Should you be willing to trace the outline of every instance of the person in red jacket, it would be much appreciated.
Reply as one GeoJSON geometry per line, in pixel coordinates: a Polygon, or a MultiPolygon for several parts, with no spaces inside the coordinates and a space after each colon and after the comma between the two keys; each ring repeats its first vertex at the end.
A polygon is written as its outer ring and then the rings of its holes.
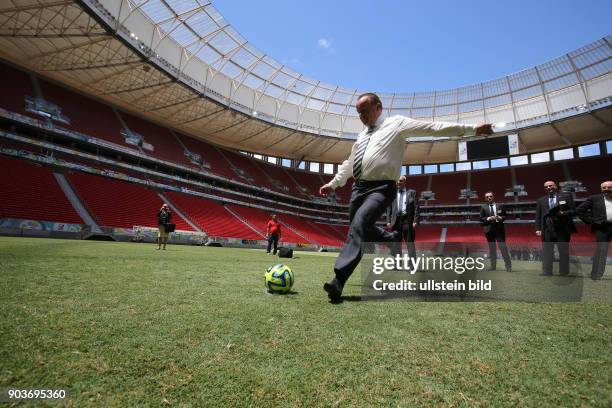
{"type": "Polygon", "coordinates": [[[267,249],[267,254],[271,254],[270,253],[271,248],[274,243],[273,255],[276,255],[277,251],[278,245],[279,240],[281,240],[281,227],[280,223],[276,220],[276,214],[273,214],[267,225],[266,232],[268,242],[267,249]]]}

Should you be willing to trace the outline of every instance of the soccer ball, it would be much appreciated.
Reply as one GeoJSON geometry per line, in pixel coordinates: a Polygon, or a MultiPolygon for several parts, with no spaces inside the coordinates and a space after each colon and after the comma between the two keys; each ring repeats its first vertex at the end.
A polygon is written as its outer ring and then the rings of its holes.
{"type": "Polygon", "coordinates": [[[286,265],[281,264],[277,264],[268,268],[265,274],[265,285],[268,290],[273,293],[286,293],[290,291],[294,282],[294,276],[292,271],[290,267],[286,265]]]}

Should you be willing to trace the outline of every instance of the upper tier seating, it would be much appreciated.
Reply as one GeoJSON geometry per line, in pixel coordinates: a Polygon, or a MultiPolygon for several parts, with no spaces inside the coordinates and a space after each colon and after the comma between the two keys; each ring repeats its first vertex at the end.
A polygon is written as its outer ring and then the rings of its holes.
{"type": "MultiPolygon", "coordinates": [[[[288,190],[281,188],[280,189],[275,186],[276,190],[283,192],[283,193],[291,195],[297,198],[305,198],[300,192],[295,182],[288,173],[284,167],[278,166],[259,160],[255,160],[256,165],[270,178],[277,181],[279,183],[284,187],[287,187],[288,190]]],[[[274,185],[274,182],[271,183],[274,185]]]]}
{"type": "Polygon", "coordinates": [[[201,156],[204,161],[210,165],[209,171],[212,173],[228,179],[238,180],[240,178],[232,171],[227,162],[213,146],[206,143],[180,134],[176,134],[181,143],[190,151],[201,156]]]}
{"type": "Polygon", "coordinates": [[[527,192],[527,196],[518,197],[522,201],[533,201],[544,195],[545,191],[543,186],[546,181],[550,180],[555,181],[558,186],[560,182],[565,181],[565,177],[561,165],[558,163],[552,163],[548,164],[539,164],[527,166],[515,167],[516,175],[516,183],[519,185],[524,185],[527,192]]]}
{"type": "Polygon", "coordinates": [[[122,126],[112,109],[107,105],[103,104],[74,92],[41,79],[39,79],[42,94],[44,99],[57,105],[61,108],[62,113],[70,120],[70,124],[55,122],[58,126],[63,127],[91,136],[115,143],[129,148],[136,149],[136,147],[125,143],[125,139],[121,135],[122,126]]]}
{"type": "Polygon", "coordinates": [[[183,149],[179,143],[169,130],[158,126],[134,116],[121,112],[120,114],[126,125],[130,130],[139,134],[143,137],[145,142],[152,145],[154,149],[152,152],[146,149],[142,149],[145,154],[156,157],[160,159],[186,166],[189,166],[191,163],[185,155],[183,149]]]}
{"type": "Polygon", "coordinates": [[[578,197],[587,197],[587,196],[600,193],[601,189],[600,186],[603,181],[610,179],[609,171],[608,169],[607,174],[601,172],[610,167],[612,163],[612,159],[609,155],[608,157],[589,158],[580,160],[567,161],[572,180],[582,182],[587,191],[586,192],[578,193],[578,197]]]}
{"type": "Polygon", "coordinates": [[[235,173],[241,182],[266,188],[271,190],[282,191],[271,184],[270,180],[267,177],[254,162],[254,160],[246,156],[226,150],[223,150],[221,153],[227,160],[230,167],[236,169],[235,173]]]}
{"type": "Polygon", "coordinates": [[[431,191],[435,193],[436,200],[431,202],[436,205],[445,204],[466,204],[466,199],[459,199],[461,189],[467,189],[467,172],[458,172],[460,173],[444,174],[434,174],[432,177],[431,191]]]}
{"type": "MultiPolygon", "coordinates": [[[[312,195],[310,196],[320,197],[319,192],[320,187],[331,180],[331,177],[327,176],[324,180],[319,174],[316,174],[298,170],[288,170],[292,176],[296,181],[302,188],[306,189],[307,194],[312,195]]],[[[337,191],[338,195],[342,189],[342,188],[337,191]]],[[[347,184],[351,183],[349,181],[347,184]]]]}
{"type": "Polygon", "coordinates": [[[26,115],[32,117],[40,119],[42,117],[26,112],[25,96],[36,97],[28,74],[20,70],[15,69],[10,66],[0,62],[0,78],[2,78],[2,89],[0,93],[0,107],[10,111],[26,115]]]}
{"type": "Polygon", "coordinates": [[[513,197],[505,197],[506,189],[512,187],[512,180],[510,168],[504,168],[502,169],[496,169],[473,171],[471,173],[471,190],[476,191],[478,195],[477,199],[472,199],[471,202],[484,202],[484,196],[487,191],[493,191],[496,202],[513,201],[513,197]]]}

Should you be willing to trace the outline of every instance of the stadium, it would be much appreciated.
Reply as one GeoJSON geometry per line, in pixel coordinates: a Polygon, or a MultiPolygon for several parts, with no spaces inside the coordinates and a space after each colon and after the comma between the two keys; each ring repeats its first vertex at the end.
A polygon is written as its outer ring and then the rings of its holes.
{"type": "Polygon", "coordinates": [[[415,242],[418,251],[438,255],[456,251],[488,255],[479,213],[488,191],[506,208],[505,233],[513,264],[511,277],[501,277],[507,292],[465,303],[454,298],[368,299],[356,276],[346,285],[342,304],[330,304],[322,288],[349,233],[352,181],[324,197],[318,189],[333,179],[364,128],[354,105],[366,90],[350,89],[306,77],[251,45],[210,2],[150,0],[13,0],[0,4],[0,178],[1,328],[0,401],[9,403],[8,390],[66,390],[67,397],[45,401],[31,397],[27,403],[74,406],[605,406],[611,405],[611,255],[608,250],[601,280],[589,280],[595,239],[590,227],[578,218],[572,239],[572,278],[553,276],[550,286],[581,291],[568,297],[538,297],[542,239],[535,235],[534,220],[545,180],[554,180],[578,205],[599,192],[601,183],[612,178],[612,36],[607,35],[555,59],[500,78],[453,89],[407,93],[379,93],[384,116],[403,115],[423,122],[493,123],[495,134],[465,138],[408,136],[401,173],[416,192],[421,214],[415,242]],[[262,279],[267,268],[276,263],[289,264],[296,278],[292,293],[282,295],[266,293],[262,279]],[[283,230],[281,245],[294,251],[294,258],[280,259],[266,255],[269,219],[275,213],[283,230]],[[158,229],[156,215],[163,203],[171,209],[176,231],[169,235],[167,251],[155,251],[158,229]]]}

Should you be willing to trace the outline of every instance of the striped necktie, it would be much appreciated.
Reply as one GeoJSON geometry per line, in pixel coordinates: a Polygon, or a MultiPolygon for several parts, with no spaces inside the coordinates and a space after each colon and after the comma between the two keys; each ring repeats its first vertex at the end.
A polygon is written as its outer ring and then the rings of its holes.
{"type": "Polygon", "coordinates": [[[375,128],[373,127],[368,130],[368,131],[364,136],[359,145],[354,159],[353,176],[355,180],[359,180],[361,178],[362,170],[362,160],[367,147],[371,136],[373,133],[375,128]]]}

